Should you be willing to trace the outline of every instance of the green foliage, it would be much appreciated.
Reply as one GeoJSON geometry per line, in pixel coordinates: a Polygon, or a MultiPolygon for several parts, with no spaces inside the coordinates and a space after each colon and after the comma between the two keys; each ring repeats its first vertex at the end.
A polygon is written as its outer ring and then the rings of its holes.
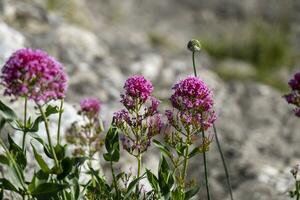
{"type": "Polygon", "coordinates": [[[279,70],[284,67],[290,68],[293,64],[296,53],[292,51],[289,32],[285,29],[283,29],[279,26],[271,25],[264,23],[253,23],[246,28],[241,30],[237,30],[230,34],[226,33],[220,37],[216,38],[208,37],[204,37],[201,43],[204,50],[209,54],[218,60],[233,59],[244,61],[253,65],[257,73],[255,74],[251,74],[250,77],[244,77],[243,74],[236,73],[236,70],[224,72],[221,68],[216,68],[216,72],[223,78],[226,80],[246,80],[253,79],[270,85],[281,90],[283,89],[282,80],[277,84],[279,70]],[[271,78],[266,78],[270,73],[278,75],[270,81],[271,78]]]}
{"type": "Polygon", "coordinates": [[[262,23],[261,24],[255,23],[243,32],[236,32],[232,35],[226,36],[216,40],[207,39],[202,41],[202,45],[205,50],[211,55],[217,58],[217,59],[232,58],[246,61],[251,63],[255,66],[260,70],[267,70],[277,68],[283,65],[288,64],[288,59],[290,55],[289,35],[286,31],[282,30],[278,27],[273,26],[262,23]]]}
{"type": "Polygon", "coordinates": [[[109,130],[106,136],[105,141],[105,145],[107,152],[103,156],[106,161],[118,162],[120,157],[120,156],[119,137],[117,128],[112,125],[109,130]]]}

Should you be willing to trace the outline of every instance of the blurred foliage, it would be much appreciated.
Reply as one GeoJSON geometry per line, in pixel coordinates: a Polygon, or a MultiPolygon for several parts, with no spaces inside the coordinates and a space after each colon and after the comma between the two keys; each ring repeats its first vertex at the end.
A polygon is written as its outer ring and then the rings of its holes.
{"type": "MultiPolygon", "coordinates": [[[[206,52],[218,60],[222,60],[230,58],[247,62],[252,64],[257,72],[255,76],[249,78],[257,80],[275,87],[276,89],[285,90],[284,82],[280,78],[278,74],[276,75],[282,67],[290,68],[293,63],[293,54],[290,42],[290,35],[288,29],[284,29],[279,26],[272,25],[262,22],[258,23],[256,22],[251,24],[244,30],[236,31],[229,34],[225,34],[218,38],[207,37],[202,40],[202,45],[206,52]],[[269,76],[271,72],[272,76],[269,76]]],[[[230,73],[217,69],[216,71],[224,80],[233,79],[243,80],[245,77],[241,77],[233,71],[230,73]]]]}

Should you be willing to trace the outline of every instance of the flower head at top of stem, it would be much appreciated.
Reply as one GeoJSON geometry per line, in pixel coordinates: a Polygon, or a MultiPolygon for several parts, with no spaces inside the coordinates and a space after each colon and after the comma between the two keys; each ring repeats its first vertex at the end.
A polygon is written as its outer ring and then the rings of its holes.
{"type": "Polygon", "coordinates": [[[13,96],[14,100],[20,97],[26,97],[29,99],[33,100],[37,103],[46,103],[51,100],[64,99],[67,88],[67,76],[63,69],[62,65],[58,62],[52,57],[45,52],[41,50],[35,50],[28,48],[22,48],[24,49],[17,50],[7,61],[2,69],[1,80],[1,84],[5,86],[4,94],[8,96],[13,96]]]}
{"type": "Polygon", "coordinates": [[[179,122],[185,127],[189,127],[190,126],[194,129],[201,131],[202,130],[206,130],[211,127],[213,123],[216,119],[216,115],[213,109],[213,103],[212,92],[206,84],[199,78],[192,76],[188,76],[188,77],[180,81],[173,86],[174,93],[172,95],[170,99],[174,110],[166,110],[166,115],[170,124],[175,127],[180,127],[179,122]]]}

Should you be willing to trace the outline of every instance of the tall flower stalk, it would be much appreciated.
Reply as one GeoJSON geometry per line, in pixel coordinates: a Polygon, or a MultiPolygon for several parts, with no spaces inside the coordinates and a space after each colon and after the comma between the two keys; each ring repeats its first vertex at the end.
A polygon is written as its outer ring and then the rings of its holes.
{"type": "Polygon", "coordinates": [[[175,170],[180,167],[181,163],[183,163],[179,177],[179,184],[181,188],[180,193],[185,195],[185,191],[188,189],[186,181],[186,175],[188,167],[188,162],[191,157],[198,153],[203,153],[207,150],[211,140],[202,136],[202,144],[195,147],[191,152],[189,147],[194,144],[194,140],[201,137],[199,133],[205,131],[212,126],[212,123],[217,119],[213,109],[213,105],[212,92],[202,80],[194,76],[190,76],[175,84],[172,88],[174,91],[170,99],[174,110],[166,110],[166,115],[170,125],[176,131],[172,131],[166,135],[165,140],[167,144],[177,151],[176,155],[172,160],[175,170]]]}
{"type": "MultiPolygon", "coordinates": [[[[219,141],[217,130],[214,122],[213,124],[213,128],[216,141],[218,149],[219,152],[221,157],[224,170],[225,171],[226,179],[229,190],[231,200],[233,200],[233,195],[232,190],[231,183],[227,166],[224,155],[222,150],[221,145],[219,141]]],[[[192,60],[193,64],[194,76],[197,77],[197,73],[195,59],[195,53],[201,51],[201,45],[199,41],[195,39],[192,39],[192,40],[188,42],[187,48],[191,51],[192,51],[192,60]]],[[[208,199],[210,199],[210,194],[208,180],[208,176],[206,158],[206,154],[204,151],[203,155],[204,165],[205,177],[206,183],[206,187],[208,199]]],[[[202,131],[202,136],[205,137],[204,131],[202,131]]]]}
{"type": "MultiPolygon", "coordinates": [[[[142,156],[147,150],[151,143],[152,137],[160,133],[162,127],[162,123],[161,118],[158,112],[159,101],[155,98],[151,96],[153,89],[152,83],[143,77],[143,76],[138,75],[128,78],[125,83],[124,88],[125,92],[121,96],[121,102],[125,108],[120,110],[114,114],[114,122],[116,126],[122,133],[121,137],[121,141],[124,149],[130,154],[136,158],[137,164],[137,177],[140,177],[141,173],[142,165],[142,156]]],[[[139,191],[139,187],[137,185],[137,191],[139,191]]]]}
{"type": "MultiPolygon", "coordinates": [[[[41,105],[45,105],[52,100],[62,100],[65,96],[67,88],[67,76],[64,71],[62,65],[42,50],[35,50],[28,48],[24,48],[15,52],[8,60],[3,67],[1,77],[1,84],[5,86],[4,95],[12,96],[14,101],[15,100],[20,97],[25,97],[24,112],[23,136],[22,145],[22,149],[24,152],[27,129],[27,101],[30,100],[34,101],[38,108],[45,124],[48,142],[56,167],[60,168],[51,139],[51,136],[49,128],[48,119],[41,105]]],[[[60,111],[60,119],[61,115],[62,111],[60,111]]]]}

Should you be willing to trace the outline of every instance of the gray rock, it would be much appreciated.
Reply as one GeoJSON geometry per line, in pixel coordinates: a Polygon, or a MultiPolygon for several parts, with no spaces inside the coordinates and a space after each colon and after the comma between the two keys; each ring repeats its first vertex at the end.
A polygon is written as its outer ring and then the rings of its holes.
{"type": "Polygon", "coordinates": [[[20,48],[24,47],[25,43],[25,39],[23,35],[19,32],[12,28],[11,28],[6,24],[2,22],[0,22],[0,48],[1,52],[0,57],[0,67],[2,67],[6,59],[15,51],[20,48]]]}

